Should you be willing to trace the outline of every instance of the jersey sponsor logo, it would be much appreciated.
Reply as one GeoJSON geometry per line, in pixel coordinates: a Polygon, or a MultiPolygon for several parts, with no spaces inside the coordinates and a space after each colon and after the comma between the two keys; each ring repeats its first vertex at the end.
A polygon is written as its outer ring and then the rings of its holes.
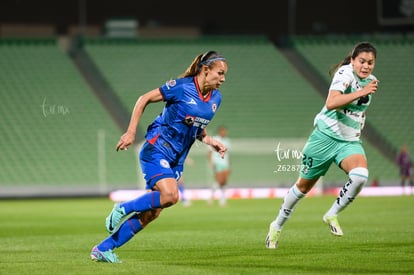
{"type": "Polygon", "coordinates": [[[176,80],[170,80],[166,82],[166,85],[168,89],[169,89],[175,86],[176,84],[176,80]]]}
{"type": "Polygon", "coordinates": [[[196,101],[192,98],[187,102],[186,103],[188,104],[197,105],[196,101]]]}
{"type": "Polygon", "coordinates": [[[210,120],[199,117],[192,116],[190,115],[186,115],[185,119],[182,121],[186,124],[190,126],[198,127],[202,129],[204,129],[210,121],[210,120]]]}
{"type": "Polygon", "coordinates": [[[193,126],[203,129],[205,128],[210,121],[210,120],[199,117],[196,117],[194,122],[193,126]]]}
{"type": "Polygon", "coordinates": [[[167,160],[163,159],[160,160],[160,165],[165,168],[170,168],[170,166],[167,160]]]}
{"type": "Polygon", "coordinates": [[[364,96],[360,98],[359,99],[357,103],[358,107],[359,106],[363,104],[367,104],[369,101],[369,96],[367,95],[365,96],[364,96]]]}
{"type": "Polygon", "coordinates": [[[186,115],[185,120],[184,118],[184,123],[190,126],[193,125],[194,121],[195,121],[195,117],[194,116],[186,115]]]}
{"type": "Polygon", "coordinates": [[[343,113],[346,115],[352,116],[358,118],[360,117],[360,112],[354,112],[346,108],[344,110],[343,108],[343,113]]]}

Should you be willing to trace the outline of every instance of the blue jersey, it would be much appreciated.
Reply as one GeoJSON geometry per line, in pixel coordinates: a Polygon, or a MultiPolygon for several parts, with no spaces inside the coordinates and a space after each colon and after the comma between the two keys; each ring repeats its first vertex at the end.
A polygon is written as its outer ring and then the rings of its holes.
{"type": "Polygon", "coordinates": [[[222,100],[221,93],[217,90],[213,90],[204,98],[198,86],[196,77],[188,77],[175,80],[171,80],[159,88],[163,98],[166,103],[162,113],[148,127],[146,136],[146,140],[160,151],[171,165],[183,165],[185,159],[188,154],[191,147],[195,141],[214,116],[222,100]]]}

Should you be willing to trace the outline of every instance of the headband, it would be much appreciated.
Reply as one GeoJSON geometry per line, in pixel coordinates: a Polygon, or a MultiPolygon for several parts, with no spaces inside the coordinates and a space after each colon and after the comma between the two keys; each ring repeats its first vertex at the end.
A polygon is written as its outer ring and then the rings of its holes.
{"type": "Polygon", "coordinates": [[[219,60],[223,60],[223,61],[227,60],[223,57],[215,57],[217,58],[212,58],[201,62],[197,65],[200,67],[203,65],[207,65],[207,66],[213,62],[219,60]]]}

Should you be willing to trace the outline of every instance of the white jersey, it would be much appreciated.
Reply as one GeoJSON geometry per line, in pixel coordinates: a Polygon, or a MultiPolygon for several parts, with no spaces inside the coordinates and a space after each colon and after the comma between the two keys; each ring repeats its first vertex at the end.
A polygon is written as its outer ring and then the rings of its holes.
{"type": "Polygon", "coordinates": [[[222,144],[226,146],[227,150],[225,154],[224,153],[224,158],[221,157],[220,153],[219,153],[215,151],[210,147],[212,151],[212,162],[215,166],[216,165],[223,167],[223,166],[228,167],[229,165],[229,156],[228,152],[230,149],[231,145],[230,138],[226,137],[217,136],[212,137],[215,139],[222,143],[222,144]]]}
{"type": "MultiPolygon", "coordinates": [[[[347,141],[357,141],[360,139],[361,131],[364,125],[365,119],[365,112],[371,101],[371,95],[367,95],[339,108],[327,111],[326,104],[315,118],[314,123],[317,128],[322,132],[335,139],[347,141]]],[[[348,64],[340,67],[335,74],[330,85],[329,91],[339,91],[346,95],[361,89],[373,80],[377,80],[375,76],[371,75],[364,79],[360,79],[353,70],[352,65],[348,64]]]]}

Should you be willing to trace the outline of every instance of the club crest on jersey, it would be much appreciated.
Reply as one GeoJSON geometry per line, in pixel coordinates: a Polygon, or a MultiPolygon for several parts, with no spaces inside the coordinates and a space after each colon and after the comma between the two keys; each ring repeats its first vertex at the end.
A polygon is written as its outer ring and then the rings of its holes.
{"type": "Polygon", "coordinates": [[[195,118],[194,116],[186,115],[185,120],[184,118],[184,123],[191,126],[192,125],[194,124],[195,118]]]}
{"type": "Polygon", "coordinates": [[[212,111],[215,112],[216,112],[217,108],[217,106],[214,102],[212,105],[212,111]]]}
{"type": "Polygon", "coordinates": [[[160,160],[160,165],[165,168],[170,168],[170,166],[167,160],[163,159],[160,160]]]}
{"type": "Polygon", "coordinates": [[[176,84],[176,80],[172,80],[174,79],[168,81],[167,80],[166,85],[168,89],[174,87],[176,84]]]}

